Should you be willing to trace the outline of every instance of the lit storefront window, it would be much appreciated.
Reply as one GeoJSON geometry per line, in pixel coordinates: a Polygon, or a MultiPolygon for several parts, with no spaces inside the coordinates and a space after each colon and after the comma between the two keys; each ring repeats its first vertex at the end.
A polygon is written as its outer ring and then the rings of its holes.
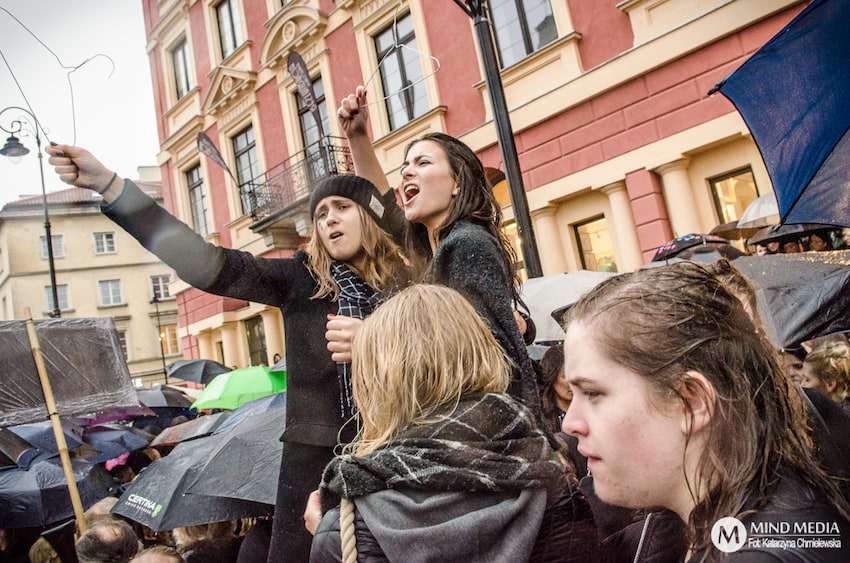
{"type": "Polygon", "coordinates": [[[720,224],[736,221],[751,202],[759,196],[752,171],[750,167],[710,179],[709,180],[720,224]]]}
{"type": "Polygon", "coordinates": [[[618,272],[613,246],[607,221],[604,217],[597,217],[586,222],[574,225],[575,233],[583,268],[590,271],[613,272],[618,272]]]}

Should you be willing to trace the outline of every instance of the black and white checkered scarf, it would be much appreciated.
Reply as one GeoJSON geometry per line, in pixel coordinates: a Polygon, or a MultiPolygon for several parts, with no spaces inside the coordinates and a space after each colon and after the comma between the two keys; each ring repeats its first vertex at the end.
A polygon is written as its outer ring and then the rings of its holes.
{"type": "Polygon", "coordinates": [[[457,492],[507,491],[542,486],[552,491],[564,484],[566,479],[564,466],[550,445],[546,436],[539,428],[534,417],[527,408],[507,394],[489,393],[465,396],[457,405],[450,403],[427,418],[432,422],[410,425],[394,439],[377,450],[363,456],[347,455],[338,456],[326,467],[320,488],[323,510],[330,509],[338,498],[355,498],[386,489],[407,488],[432,491],[457,492]]]}
{"type": "MultiPolygon", "coordinates": [[[[338,315],[363,320],[377,308],[385,299],[384,295],[368,286],[363,280],[344,263],[335,261],[331,266],[331,274],[340,289],[340,293],[338,301],[338,315]]],[[[351,364],[347,362],[337,362],[340,390],[340,413],[342,418],[349,418],[355,411],[355,406],[352,395],[351,374],[351,364]]]]}

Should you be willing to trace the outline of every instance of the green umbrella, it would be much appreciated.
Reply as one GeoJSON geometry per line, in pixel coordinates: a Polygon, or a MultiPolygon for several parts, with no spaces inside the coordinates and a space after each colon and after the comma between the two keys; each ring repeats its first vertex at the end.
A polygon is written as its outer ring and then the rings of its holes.
{"type": "Polygon", "coordinates": [[[286,390],[286,383],[285,372],[272,372],[268,367],[260,366],[254,366],[235,370],[219,375],[210,382],[192,405],[192,408],[201,409],[234,409],[249,401],[282,391],[286,390]]]}

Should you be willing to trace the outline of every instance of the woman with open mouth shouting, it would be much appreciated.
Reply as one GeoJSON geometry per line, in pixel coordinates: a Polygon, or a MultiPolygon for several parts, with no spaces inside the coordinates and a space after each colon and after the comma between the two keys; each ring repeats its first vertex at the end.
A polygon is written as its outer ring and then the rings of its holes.
{"type": "MultiPolygon", "coordinates": [[[[396,233],[400,240],[406,224],[390,196],[384,199],[366,179],[351,175],[332,176],[318,183],[311,194],[310,211],[314,232],[304,251],[297,251],[292,258],[264,258],[210,244],[192,229],[168,213],[130,181],[120,179],[83,148],[62,145],[46,148],[57,174],[64,183],[96,191],[103,196],[102,212],[174,270],[181,279],[204,292],[279,307],[284,318],[287,359],[287,395],[286,425],[271,544],[271,561],[307,561],[312,537],[304,530],[302,517],[308,496],[316,488],[325,465],[333,458],[335,445],[351,441],[356,433],[355,424],[346,424],[353,416],[349,363],[351,338],[363,318],[382,302],[385,295],[404,285],[410,274],[399,246],[388,233],[396,233]]],[[[226,358],[229,365],[236,359],[226,358]]]]}
{"type": "MultiPolygon", "coordinates": [[[[454,137],[441,133],[429,133],[410,143],[406,149],[397,196],[410,226],[406,251],[409,256],[421,258],[428,270],[415,276],[458,290],[485,320],[496,339],[514,364],[510,393],[523,400],[542,423],[542,409],[535,374],[513,312],[519,298],[516,288],[516,256],[500,226],[502,218],[501,209],[486,178],[482,163],[468,146],[454,137]]],[[[338,110],[338,118],[342,129],[348,139],[356,173],[368,179],[383,193],[391,190],[367,134],[366,89],[360,85],[354,93],[343,99],[338,110]]]]}

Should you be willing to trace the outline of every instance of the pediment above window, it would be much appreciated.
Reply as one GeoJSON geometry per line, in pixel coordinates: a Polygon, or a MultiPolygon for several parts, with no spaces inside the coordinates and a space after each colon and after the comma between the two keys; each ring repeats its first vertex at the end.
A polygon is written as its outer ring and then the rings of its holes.
{"type": "Polygon", "coordinates": [[[290,51],[298,51],[304,59],[308,60],[317,54],[319,50],[323,48],[323,36],[327,23],[327,15],[312,7],[301,5],[294,5],[281,11],[265,24],[268,29],[261,48],[260,60],[264,67],[275,69],[286,66],[286,59],[290,51]]]}
{"type": "Polygon", "coordinates": [[[256,72],[248,71],[222,66],[218,66],[213,72],[211,78],[211,85],[203,104],[203,110],[205,114],[217,115],[227,110],[253,91],[253,86],[256,81],[256,72]]]}

